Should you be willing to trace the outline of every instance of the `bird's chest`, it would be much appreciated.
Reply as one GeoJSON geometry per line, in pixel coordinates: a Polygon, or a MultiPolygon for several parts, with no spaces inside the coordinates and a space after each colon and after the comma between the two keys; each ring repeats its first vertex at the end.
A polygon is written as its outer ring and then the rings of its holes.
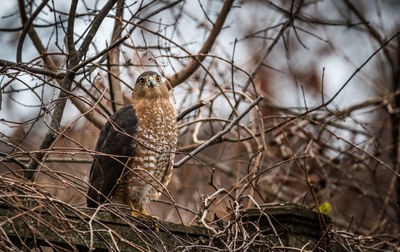
{"type": "Polygon", "coordinates": [[[160,99],[154,101],[148,100],[145,105],[141,107],[137,110],[138,116],[137,141],[137,147],[136,151],[140,150],[145,151],[151,151],[160,154],[164,152],[170,152],[175,150],[177,138],[177,125],[173,108],[169,102],[160,99]]]}
{"type": "Polygon", "coordinates": [[[132,104],[135,108],[138,120],[138,125],[135,137],[132,143],[133,151],[128,165],[129,169],[124,179],[124,183],[121,191],[127,192],[131,201],[139,207],[151,198],[155,198],[163,188],[170,180],[172,172],[172,164],[177,142],[177,126],[176,119],[173,108],[168,99],[162,100],[148,100],[140,101],[140,103],[132,104]]]}
{"type": "Polygon", "coordinates": [[[173,108],[169,102],[169,100],[148,100],[138,104],[136,109],[138,118],[138,126],[136,134],[136,138],[133,144],[132,167],[145,170],[148,172],[144,176],[150,175],[158,180],[162,179],[166,171],[170,166],[173,160],[175,150],[177,141],[177,126],[176,119],[173,108]]]}

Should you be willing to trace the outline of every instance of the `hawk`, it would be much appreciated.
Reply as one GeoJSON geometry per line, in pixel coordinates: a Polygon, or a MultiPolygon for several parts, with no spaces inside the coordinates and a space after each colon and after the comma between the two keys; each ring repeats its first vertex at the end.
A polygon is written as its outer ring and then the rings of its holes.
{"type": "Polygon", "coordinates": [[[129,103],[111,116],[109,120],[101,130],[96,147],[96,153],[91,168],[87,203],[88,207],[95,207],[109,199],[115,202],[130,205],[133,215],[138,211],[147,215],[146,208],[150,200],[158,198],[163,188],[169,183],[172,173],[172,164],[174,159],[177,142],[177,122],[173,107],[169,99],[168,87],[161,81],[161,77],[153,71],[146,71],[138,77],[129,103]]]}

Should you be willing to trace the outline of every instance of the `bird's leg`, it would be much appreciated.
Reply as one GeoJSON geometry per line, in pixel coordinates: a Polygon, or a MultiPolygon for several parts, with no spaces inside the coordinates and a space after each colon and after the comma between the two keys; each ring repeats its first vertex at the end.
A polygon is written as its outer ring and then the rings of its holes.
{"type": "Polygon", "coordinates": [[[160,219],[159,217],[148,214],[148,213],[143,207],[140,211],[140,213],[146,216],[148,216],[157,220],[161,220],[160,219]]]}
{"type": "Polygon", "coordinates": [[[144,211],[143,207],[140,211],[136,209],[136,208],[131,200],[129,200],[129,205],[131,209],[131,212],[134,217],[146,218],[147,214],[148,215],[146,211],[144,211]]]}
{"type": "Polygon", "coordinates": [[[153,226],[152,227],[156,230],[154,231],[159,232],[159,229],[157,224],[154,220],[154,219],[158,220],[160,219],[156,216],[150,216],[144,208],[141,208],[140,211],[137,210],[133,204],[131,200],[129,200],[129,204],[131,209],[132,209],[131,214],[135,217],[144,219],[152,222],[153,224],[153,226]]]}
{"type": "Polygon", "coordinates": [[[147,211],[143,208],[142,208],[140,212],[145,215],[149,215],[147,211]]]}

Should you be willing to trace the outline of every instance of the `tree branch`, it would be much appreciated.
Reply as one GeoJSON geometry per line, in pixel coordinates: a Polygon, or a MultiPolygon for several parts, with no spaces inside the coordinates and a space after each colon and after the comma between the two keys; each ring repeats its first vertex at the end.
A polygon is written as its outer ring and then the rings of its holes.
{"type": "Polygon", "coordinates": [[[5,60],[0,59],[0,66],[6,67],[12,69],[21,70],[27,72],[39,74],[42,74],[56,79],[60,79],[64,78],[65,74],[66,73],[58,73],[54,71],[47,70],[37,67],[30,66],[24,63],[17,63],[5,60]]]}
{"type": "Polygon", "coordinates": [[[199,108],[207,104],[208,103],[202,100],[199,101],[199,102],[191,106],[180,113],[176,118],[177,121],[179,121],[185,117],[186,115],[199,108]]]}
{"type": "MultiPolygon", "coordinates": [[[[75,72],[71,71],[79,62],[86,53],[90,44],[103,20],[109,11],[113,6],[116,0],[109,0],[93,21],[92,25],[78,52],[75,50],[73,41],[71,41],[71,31],[73,34],[73,29],[76,7],[78,3],[78,0],[72,0],[70,9],[67,32],[69,56],[68,57],[68,70],[62,82],[62,88],[58,97],[49,128],[39,147],[40,150],[49,148],[54,142],[57,137],[58,130],[60,129],[60,125],[67,99],[68,93],[71,89],[72,84],[75,76],[75,72]]],[[[40,152],[35,155],[37,160],[33,159],[29,162],[28,170],[24,175],[26,179],[32,180],[34,174],[39,164],[36,160],[40,162],[44,159],[45,152],[40,152]]]]}
{"type": "MultiPolygon", "coordinates": [[[[123,105],[123,96],[121,90],[120,82],[118,78],[114,77],[115,76],[120,77],[120,70],[119,66],[120,60],[120,47],[115,47],[109,54],[109,71],[114,74],[108,74],[110,82],[110,93],[113,111],[114,112],[121,108],[123,105]]],[[[118,0],[117,5],[116,16],[114,22],[114,27],[111,41],[114,42],[121,38],[122,28],[123,10],[124,4],[124,0],[118,0]]]]}
{"type": "Polygon", "coordinates": [[[36,35],[32,33],[32,25],[33,21],[46,5],[49,0],[43,0],[42,2],[35,11],[29,19],[27,19],[24,2],[25,1],[21,0],[19,1],[19,5],[21,16],[22,22],[24,26],[24,28],[22,32],[18,41],[17,50],[17,56],[16,58],[18,63],[22,62],[21,61],[22,55],[22,49],[25,38],[27,33],[28,33],[32,36],[36,35]]]}
{"type": "MultiPolygon", "coordinates": [[[[197,54],[207,54],[210,50],[213,45],[223,26],[225,20],[233,4],[234,0],[225,0],[224,4],[216,21],[214,26],[209,35],[207,39],[200,50],[197,54]]],[[[196,56],[196,58],[192,60],[189,64],[177,73],[170,77],[169,76],[168,80],[173,88],[174,87],[185,81],[189,76],[197,70],[200,65],[200,63],[204,60],[205,56],[196,56]]]]}
{"type": "MultiPolygon", "coordinates": [[[[385,42],[384,40],[376,29],[371,26],[370,22],[365,19],[365,18],[360,12],[351,2],[347,0],[343,0],[344,2],[349,8],[357,17],[368,30],[372,37],[377,41],[379,45],[383,44],[385,42]]],[[[392,69],[394,69],[394,60],[391,56],[390,52],[387,48],[383,48],[384,53],[392,69]]]]}
{"type": "Polygon", "coordinates": [[[227,125],[227,127],[222,130],[209,139],[187,155],[180,160],[176,163],[174,164],[174,168],[177,168],[181,166],[187,161],[201,151],[218,139],[229,132],[246,114],[250,112],[251,109],[255,106],[263,99],[260,95],[256,100],[252,103],[239,115],[227,125]]]}
{"type": "Polygon", "coordinates": [[[79,58],[81,58],[85,56],[90,44],[92,41],[104,19],[116,2],[118,0],[109,0],[106,4],[96,16],[91,25],[91,27],[88,32],[79,49],[79,58]]]}
{"type": "MultiPolygon", "coordinates": [[[[58,69],[52,57],[48,55],[46,50],[41,41],[35,30],[31,25],[28,33],[35,47],[41,56],[47,68],[52,69],[58,69]]],[[[86,119],[87,119],[95,125],[97,126],[99,121],[101,121],[101,118],[94,119],[96,116],[91,113],[84,113],[88,110],[80,110],[86,108],[85,104],[84,104],[78,99],[71,99],[72,102],[81,113],[85,115],[86,119]]],[[[19,7],[21,15],[21,19],[23,24],[27,23],[28,19],[25,11],[24,0],[19,0],[19,7]]],[[[60,73],[55,76],[60,86],[64,86],[60,79],[64,79],[66,73],[60,73]]],[[[67,41],[73,39],[72,34],[68,39],[68,33],[67,35],[67,41]]],[[[76,49],[72,49],[70,44],[69,46],[73,52],[76,49]]],[[[34,72],[40,73],[35,68],[34,72]]],[[[92,57],[92,61],[93,60],[97,59],[92,57]]],[[[48,75],[53,76],[50,72],[48,75]]],[[[48,72],[43,72],[44,74],[48,72]]],[[[5,63],[7,62],[2,62],[5,63]]]]}

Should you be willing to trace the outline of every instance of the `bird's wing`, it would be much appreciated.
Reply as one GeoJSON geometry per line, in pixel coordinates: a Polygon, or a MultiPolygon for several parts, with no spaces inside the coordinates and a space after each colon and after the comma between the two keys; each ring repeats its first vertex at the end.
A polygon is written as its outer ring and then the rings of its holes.
{"type": "Polygon", "coordinates": [[[102,129],[96,146],[96,152],[126,157],[112,157],[104,155],[95,155],[91,168],[87,203],[89,207],[96,207],[98,203],[102,203],[118,189],[118,182],[124,169],[124,165],[129,157],[134,151],[132,146],[136,133],[138,121],[135,110],[131,105],[127,105],[112,115],[110,119],[102,129]]]}

